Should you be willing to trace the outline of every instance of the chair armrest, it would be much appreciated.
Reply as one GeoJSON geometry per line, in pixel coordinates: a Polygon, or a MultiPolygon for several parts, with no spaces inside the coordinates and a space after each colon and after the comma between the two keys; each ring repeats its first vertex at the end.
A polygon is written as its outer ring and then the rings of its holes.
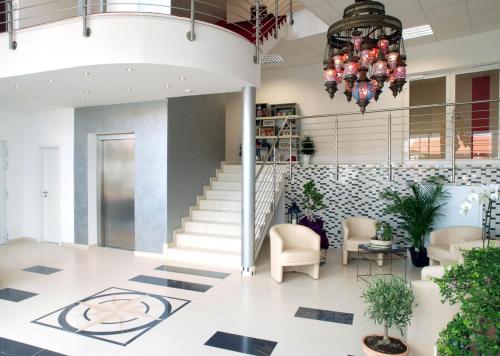
{"type": "Polygon", "coordinates": [[[271,255],[276,254],[283,252],[284,246],[283,240],[281,236],[276,232],[271,230],[270,233],[271,253],[271,255]]]}
{"type": "Polygon", "coordinates": [[[473,240],[469,240],[461,242],[454,243],[450,245],[450,251],[451,257],[453,260],[460,261],[462,260],[462,251],[466,250],[470,250],[474,248],[479,248],[483,246],[483,244],[482,239],[477,239],[477,238],[473,240]]]}
{"type": "Polygon", "coordinates": [[[343,241],[345,241],[345,240],[349,239],[349,228],[345,222],[343,220],[342,225],[343,241]]]}
{"type": "Polygon", "coordinates": [[[430,235],[430,245],[439,245],[437,244],[444,245],[449,245],[450,242],[448,236],[446,229],[442,229],[440,230],[436,230],[431,232],[430,235]]]}

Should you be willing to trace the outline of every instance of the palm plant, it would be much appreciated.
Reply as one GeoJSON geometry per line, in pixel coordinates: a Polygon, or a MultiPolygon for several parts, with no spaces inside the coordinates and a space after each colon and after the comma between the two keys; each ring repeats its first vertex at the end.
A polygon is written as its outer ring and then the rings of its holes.
{"type": "Polygon", "coordinates": [[[411,194],[404,196],[397,192],[389,188],[385,189],[380,196],[389,203],[385,208],[385,213],[394,215],[398,217],[402,220],[401,226],[408,234],[409,239],[413,247],[419,249],[423,249],[426,236],[433,230],[436,222],[441,215],[440,210],[445,204],[445,200],[449,197],[449,193],[445,189],[442,181],[435,179],[430,179],[420,183],[411,183],[409,187],[411,194]]]}

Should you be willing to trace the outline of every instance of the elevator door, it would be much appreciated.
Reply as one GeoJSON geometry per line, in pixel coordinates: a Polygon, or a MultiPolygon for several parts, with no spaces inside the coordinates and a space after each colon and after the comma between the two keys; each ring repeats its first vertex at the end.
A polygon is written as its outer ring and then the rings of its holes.
{"type": "Polygon", "coordinates": [[[135,213],[134,204],[134,178],[135,140],[132,138],[116,139],[102,140],[102,171],[101,194],[101,241],[104,246],[129,250],[135,250],[135,228],[134,217],[135,213]]]}

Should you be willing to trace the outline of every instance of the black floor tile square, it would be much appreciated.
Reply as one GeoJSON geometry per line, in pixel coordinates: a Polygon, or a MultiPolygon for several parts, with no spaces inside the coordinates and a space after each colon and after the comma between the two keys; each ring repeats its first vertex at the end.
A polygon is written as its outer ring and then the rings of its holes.
{"type": "Polygon", "coordinates": [[[242,353],[257,356],[266,356],[271,355],[278,342],[260,339],[217,331],[204,345],[218,348],[242,353]]]}
{"type": "Polygon", "coordinates": [[[339,312],[326,310],[317,309],[311,308],[299,307],[295,315],[295,317],[331,322],[349,325],[352,325],[353,323],[354,314],[350,313],[339,312]]]}
{"type": "Polygon", "coordinates": [[[167,287],[187,290],[199,292],[205,292],[213,286],[208,285],[190,282],[176,280],[143,275],[139,275],[129,280],[131,281],[167,287]]]}
{"type": "Polygon", "coordinates": [[[49,275],[63,270],[51,267],[50,267],[38,265],[35,266],[33,266],[22,270],[24,271],[42,274],[47,275],[49,275]]]}
{"type": "Polygon", "coordinates": [[[183,274],[187,274],[206,277],[221,279],[223,279],[230,275],[229,273],[202,270],[189,268],[180,267],[174,266],[163,265],[156,268],[156,270],[158,270],[177,273],[183,274]]]}
{"type": "Polygon", "coordinates": [[[37,295],[36,293],[29,292],[21,290],[10,288],[5,288],[0,290],[0,299],[9,300],[7,301],[15,302],[19,302],[37,295]]]}
{"type": "Polygon", "coordinates": [[[37,347],[19,342],[12,340],[0,337],[0,355],[5,356],[41,356],[64,356],[63,354],[57,353],[50,351],[37,347]]]}

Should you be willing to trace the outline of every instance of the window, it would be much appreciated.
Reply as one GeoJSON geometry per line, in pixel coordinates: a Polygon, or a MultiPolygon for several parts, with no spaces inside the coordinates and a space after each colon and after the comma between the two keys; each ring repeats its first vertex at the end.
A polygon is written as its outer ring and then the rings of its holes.
{"type": "MultiPolygon", "coordinates": [[[[498,102],[491,103],[476,103],[464,105],[456,105],[455,110],[455,151],[457,159],[488,159],[497,158],[498,154],[498,123],[499,119],[498,102]]],[[[457,103],[481,101],[499,98],[499,70],[481,72],[456,75],[456,81],[455,94],[457,103]]]]}
{"type": "MultiPolygon", "coordinates": [[[[411,109],[409,120],[409,135],[410,139],[409,154],[409,159],[444,159],[446,156],[446,108],[442,106],[443,107],[411,109]]],[[[446,77],[428,79],[410,81],[410,106],[415,106],[437,104],[442,104],[446,102],[446,77]]]]}

